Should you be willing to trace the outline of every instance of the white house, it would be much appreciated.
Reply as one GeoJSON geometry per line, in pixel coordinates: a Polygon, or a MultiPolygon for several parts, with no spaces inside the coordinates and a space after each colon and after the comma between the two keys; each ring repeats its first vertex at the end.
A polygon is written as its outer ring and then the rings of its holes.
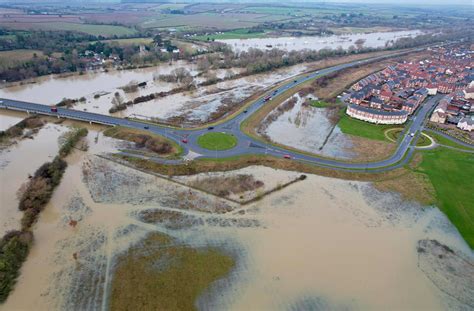
{"type": "Polygon", "coordinates": [[[462,130],[469,131],[469,132],[473,130],[474,128],[474,120],[473,118],[465,117],[458,122],[457,127],[462,130]]]}

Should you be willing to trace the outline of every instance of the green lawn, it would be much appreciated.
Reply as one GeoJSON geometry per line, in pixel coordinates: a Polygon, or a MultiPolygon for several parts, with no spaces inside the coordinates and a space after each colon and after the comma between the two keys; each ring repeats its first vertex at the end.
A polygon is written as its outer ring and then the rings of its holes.
{"type": "Polygon", "coordinates": [[[227,31],[221,34],[204,35],[198,36],[193,37],[193,39],[203,41],[207,41],[208,39],[213,40],[234,39],[240,39],[257,38],[264,37],[266,33],[264,32],[250,32],[250,34],[248,29],[235,29],[237,30],[227,31]]]}
{"type": "Polygon", "coordinates": [[[233,148],[237,145],[237,140],[235,136],[229,134],[218,132],[212,132],[201,135],[198,139],[198,144],[203,148],[211,150],[225,150],[233,148]]]}
{"type": "Polygon", "coordinates": [[[422,152],[423,156],[423,160],[417,171],[424,173],[428,176],[436,191],[437,200],[439,208],[447,215],[451,222],[455,225],[471,248],[474,248],[474,166],[474,154],[462,152],[441,147],[431,150],[422,152]]]}
{"type": "Polygon", "coordinates": [[[348,134],[376,140],[384,141],[388,141],[385,136],[384,131],[390,128],[399,127],[401,125],[379,125],[370,123],[352,118],[345,113],[343,113],[338,123],[339,127],[344,134],[348,134]]]}
{"type": "Polygon", "coordinates": [[[420,135],[417,141],[417,142],[416,146],[421,147],[426,147],[431,145],[431,140],[427,137],[424,135],[420,135]]]}
{"type": "Polygon", "coordinates": [[[460,149],[467,150],[473,150],[474,148],[470,148],[463,145],[461,145],[445,137],[433,132],[429,131],[430,132],[426,132],[426,134],[433,138],[436,142],[442,145],[453,147],[460,149]]]}

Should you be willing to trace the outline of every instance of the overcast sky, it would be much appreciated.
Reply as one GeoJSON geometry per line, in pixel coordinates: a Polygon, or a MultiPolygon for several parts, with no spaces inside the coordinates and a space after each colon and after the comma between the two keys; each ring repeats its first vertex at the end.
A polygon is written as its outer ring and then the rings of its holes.
{"type": "MultiPolygon", "coordinates": [[[[362,3],[395,4],[399,4],[404,6],[411,5],[419,6],[440,5],[470,5],[474,14],[474,0],[291,0],[283,2],[285,3],[319,3],[362,3]]],[[[276,0],[181,0],[165,1],[167,2],[185,2],[189,3],[204,2],[231,3],[235,2],[248,3],[283,3],[276,0]]],[[[11,3],[18,2],[42,3],[47,2],[87,2],[120,3],[120,0],[0,0],[0,3],[9,2],[11,3]]],[[[162,0],[148,0],[148,2],[166,2],[162,0]]],[[[143,1],[147,3],[147,0],[143,1]]]]}

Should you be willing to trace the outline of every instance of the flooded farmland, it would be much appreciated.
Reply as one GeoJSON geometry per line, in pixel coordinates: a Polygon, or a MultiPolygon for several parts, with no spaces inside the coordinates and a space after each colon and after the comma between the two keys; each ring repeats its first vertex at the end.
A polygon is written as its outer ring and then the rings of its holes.
{"type": "MultiPolygon", "coordinates": [[[[72,75],[65,77],[51,76],[35,79],[33,83],[0,88],[0,98],[5,98],[26,101],[32,101],[43,104],[53,105],[65,98],[76,99],[84,97],[82,101],[76,103],[70,108],[109,115],[109,109],[113,107],[113,101],[117,98],[122,102],[130,101],[138,97],[161,92],[167,92],[179,87],[178,83],[165,82],[154,78],[158,75],[167,74],[178,68],[186,68],[194,77],[196,84],[205,81],[205,76],[198,76],[195,64],[178,61],[171,65],[167,64],[143,69],[88,73],[81,75],[72,75]],[[132,92],[125,92],[122,88],[132,82],[137,83],[146,82],[146,85],[132,92]]],[[[221,109],[231,109],[255,93],[280,81],[301,73],[308,69],[308,65],[298,65],[287,68],[281,69],[271,73],[261,74],[230,80],[207,86],[200,87],[196,90],[181,92],[133,105],[124,110],[111,114],[122,117],[132,117],[140,119],[155,119],[164,120],[175,117],[180,117],[189,122],[202,122],[207,121],[211,114],[221,109]]],[[[226,74],[236,74],[243,70],[238,68],[215,70],[216,76],[221,78],[226,74]]]]}
{"type": "MultiPolygon", "coordinates": [[[[61,182],[34,229],[35,241],[14,291],[0,310],[23,310],[106,309],[116,306],[133,309],[143,306],[172,310],[177,308],[176,298],[186,306],[193,306],[201,310],[222,309],[226,310],[375,309],[470,309],[474,304],[473,253],[447,219],[438,209],[400,200],[400,195],[376,191],[370,183],[347,181],[311,175],[303,180],[271,194],[254,203],[242,205],[127,167],[103,157],[117,149],[118,141],[101,136],[99,127],[90,128],[87,139],[89,151],[75,151],[67,160],[69,165],[61,182]],[[122,296],[127,297],[128,304],[123,306],[122,296]],[[133,274],[125,273],[138,265],[133,274]],[[183,290],[174,290],[178,284],[183,290]]],[[[252,174],[269,189],[294,177],[296,173],[259,166],[221,174],[227,175],[252,174]]],[[[0,157],[18,158],[23,164],[32,158],[15,146],[0,157]]],[[[192,182],[199,178],[220,176],[214,174],[178,178],[182,183],[192,182]]],[[[57,145],[57,137],[49,134],[50,139],[37,140],[43,144],[57,145]]],[[[34,144],[41,132],[32,140],[25,140],[24,144],[34,144]]],[[[54,129],[63,125],[47,125],[43,130],[54,129]]],[[[7,176],[2,169],[2,181],[7,176]]]]}
{"type": "Polygon", "coordinates": [[[316,108],[304,103],[306,99],[301,97],[297,94],[292,99],[297,101],[294,106],[289,110],[284,112],[275,119],[270,122],[265,128],[260,129],[260,132],[265,135],[271,140],[278,143],[313,153],[329,157],[347,159],[355,157],[356,153],[352,150],[353,146],[352,140],[341,132],[337,125],[331,120],[332,114],[337,114],[337,111],[333,111],[323,108],[316,108]]]}
{"type": "Polygon", "coordinates": [[[251,48],[260,49],[270,49],[275,48],[288,51],[297,51],[307,49],[315,50],[328,49],[336,49],[340,47],[347,50],[350,46],[356,47],[356,41],[362,39],[364,47],[376,48],[385,47],[386,43],[391,41],[395,41],[400,38],[407,37],[412,37],[423,33],[417,30],[411,31],[377,32],[369,33],[323,36],[314,36],[267,38],[233,39],[216,40],[228,44],[235,52],[246,51],[251,48]]]}

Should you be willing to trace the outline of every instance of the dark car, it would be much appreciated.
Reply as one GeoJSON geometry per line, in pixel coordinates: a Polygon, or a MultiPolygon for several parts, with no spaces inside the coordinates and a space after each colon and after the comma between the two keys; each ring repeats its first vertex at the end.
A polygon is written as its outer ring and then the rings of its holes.
{"type": "Polygon", "coordinates": [[[144,129],[149,129],[149,126],[144,126],[144,129]]]}
{"type": "Polygon", "coordinates": [[[50,110],[52,111],[50,112],[54,112],[57,113],[58,111],[57,107],[53,106],[53,108],[52,106],[50,110]]]}
{"type": "Polygon", "coordinates": [[[244,109],[243,113],[247,113],[249,111],[245,110],[244,109]]]}
{"type": "Polygon", "coordinates": [[[296,83],[299,81],[295,80],[292,82],[296,83]]]}
{"type": "Polygon", "coordinates": [[[208,130],[213,130],[214,128],[215,127],[212,126],[208,127],[208,130]]]}
{"type": "Polygon", "coordinates": [[[264,101],[268,101],[271,100],[271,96],[266,96],[264,99],[264,101]]]}
{"type": "Polygon", "coordinates": [[[182,142],[187,144],[188,143],[188,139],[184,138],[183,137],[182,142]]]}

